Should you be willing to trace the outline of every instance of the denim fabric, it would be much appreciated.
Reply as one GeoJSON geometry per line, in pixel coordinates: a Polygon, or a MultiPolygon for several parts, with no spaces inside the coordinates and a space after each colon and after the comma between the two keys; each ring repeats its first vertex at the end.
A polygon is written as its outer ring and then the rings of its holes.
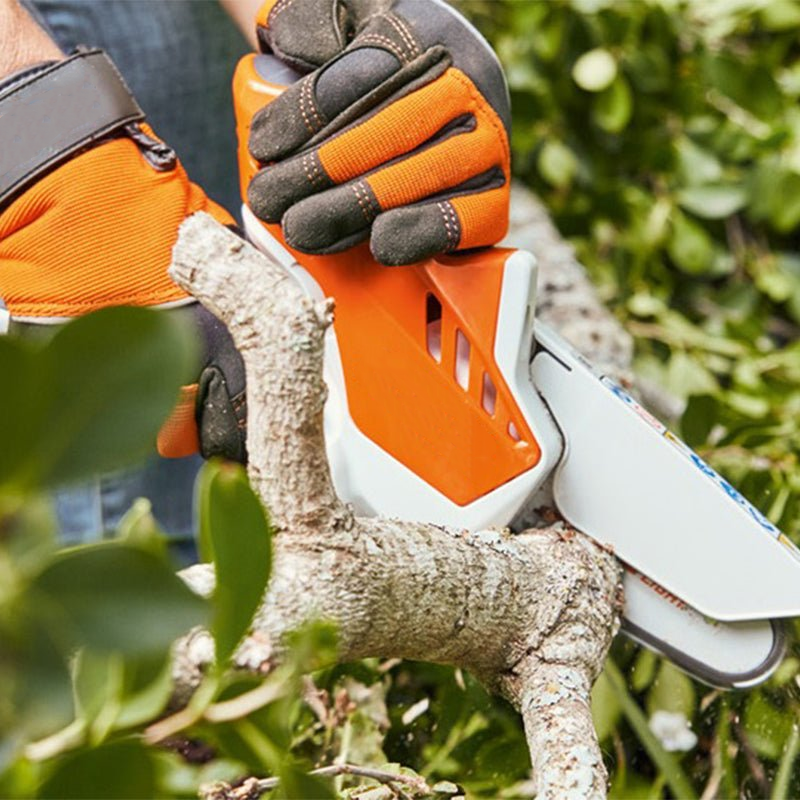
{"type": "MultiPolygon", "coordinates": [[[[235,132],[230,83],[236,62],[250,48],[216,0],[26,0],[28,6],[66,52],[80,44],[103,47],[115,62],[158,134],[174,147],[190,175],[215,200],[238,217],[240,203],[237,172],[235,132]]],[[[56,495],[56,509],[65,542],[98,540],[114,528],[136,497],[150,498],[156,519],[175,541],[179,559],[189,560],[194,527],[192,494],[195,477],[202,460],[197,457],[166,461],[155,456],[139,468],[102,477],[90,484],[62,489],[56,495]]]]}

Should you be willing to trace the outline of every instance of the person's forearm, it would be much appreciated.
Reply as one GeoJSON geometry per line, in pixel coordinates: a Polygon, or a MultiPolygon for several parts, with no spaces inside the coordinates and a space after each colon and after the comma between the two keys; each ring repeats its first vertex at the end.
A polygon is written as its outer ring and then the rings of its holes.
{"type": "Polygon", "coordinates": [[[21,6],[16,0],[0,0],[0,77],[4,76],[35,63],[47,60],[60,59],[63,55],[55,43],[21,6]]]}

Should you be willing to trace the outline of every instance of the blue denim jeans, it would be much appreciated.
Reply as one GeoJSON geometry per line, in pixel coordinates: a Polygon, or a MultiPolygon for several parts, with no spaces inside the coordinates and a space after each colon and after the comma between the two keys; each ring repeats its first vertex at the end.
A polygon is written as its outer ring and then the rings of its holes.
{"type": "MultiPolygon", "coordinates": [[[[192,179],[201,185],[210,196],[238,217],[240,203],[237,176],[235,130],[230,83],[237,60],[250,48],[216,0],[27,0],[28,7],[66,52],[81,44],[102,47],[110,54],[156,130],[177,152],[192,179]]],[[[170,461],[154,456],[140,467],[100,478],[90,484],[64,489],[56,493],[56,509],[64,542],[73,543],[101,538],[114,529],[134,499],[144,496],[151,500],[156,519],[174,541],[180,558],[190,559],[194,529],[193,486],[201,461],[198,456],[170,461]]]]}

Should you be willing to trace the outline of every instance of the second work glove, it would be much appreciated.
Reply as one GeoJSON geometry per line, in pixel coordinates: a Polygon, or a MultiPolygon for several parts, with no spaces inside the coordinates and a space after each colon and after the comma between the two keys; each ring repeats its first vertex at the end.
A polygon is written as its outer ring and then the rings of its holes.
{"type": "Polygon", "coordinates": [[[439,0],[268,0],[258,14],[258,36],[263,49],[306,75],[253,117],[249,151],[264,166],[248,187],[248,202],[255,214],[266,222],[281,222],[286,243],[302,252],[319,254],[338,252],[369,238],[374,258],[387,265],[410,263],[435,254],[494,244],[504,236],[508,224],[510,111],[506,84],[499,62],[487,43],[467,21],[439,0]]]}
{"type": "Polygon", "coordinates": [[[197,384],[184,390],[183,401],[159,437],[159,448],[163,455],[180,456],[199,450],[204,454],[245,460],[245,393],[243,364],[224,326],[171,280],[167,273],[180,222],[195,211],[207,211],[223,224],[233,226],[233,219],[190,180],[173,151],[148,128],[142,112],[110,59],[100,50],[82,50],[63,60],[37,64],[0,80],[0,296],[15,327],[49,325],[108,306],[125,304],[165,309],[189,316],[203,342],[204,359],[197,384]]]}

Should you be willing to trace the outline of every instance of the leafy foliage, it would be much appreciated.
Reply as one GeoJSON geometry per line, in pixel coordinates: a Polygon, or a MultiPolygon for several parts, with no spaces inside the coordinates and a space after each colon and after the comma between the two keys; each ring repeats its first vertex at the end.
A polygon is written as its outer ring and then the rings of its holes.
{"type": "MultiPolygon", "coordinates": [[[[686,0],[622,3],[605,0],[530,2],[467,0],[461,4],[497,49],[509,77],[514,123],[512,139],[516,174],[544,200],[562,234],[569,238],[607,303],[636,337],[636,370],[641,380],[664,387],[685,405],[678,424],[684,438],[796,541],[800,541],[800,343],[800,261],[797,250],[800,215],[800,4],[793,0],[686,0]]],[[[722,695],[692,682],[653,656],[619,640],[613,652],[625,681],[603,677],[595,690],[594,712],[612,767],[614,797],[688,796],[711,784],[719,796],[792,797],[800,792],[797,768],[798,660],[790,656],[765,688],[722,695]],[[643,725],[659,709],[683,713],[700,739],[688,754],[667,753],[643,725]]]]}

